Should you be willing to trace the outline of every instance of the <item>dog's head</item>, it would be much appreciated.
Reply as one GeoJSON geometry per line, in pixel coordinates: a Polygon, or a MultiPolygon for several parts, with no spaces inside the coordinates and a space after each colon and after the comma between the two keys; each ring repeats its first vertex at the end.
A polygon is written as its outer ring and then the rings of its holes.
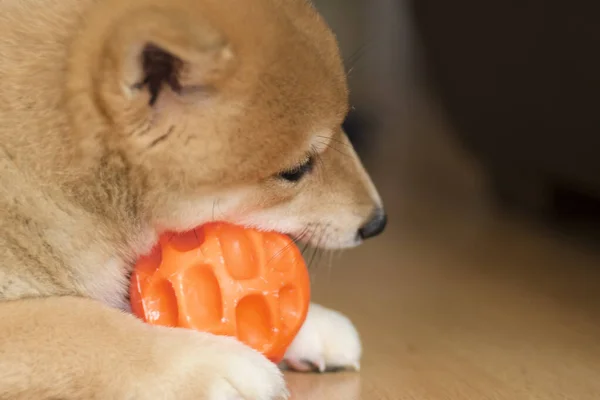
{"type": "Polygon", "coordinates": [[[184,230],[211,220],[222,220],[300,236],[321,247],[336,248],[353,246],[381,231],[386,223],[381,201],[371,181],[341,128],[342,122],[348,110],[348,93],[344,71],[334,35],[306,0],[258,0],[248,3],[231,0],[132,0],[128,2],[105,0],[87,19],[87,25],[73,46],[69,86],[73,117],[80,129],[82,148],[92,153],[101,141],[104,151],[120,153],[138,174],[146,216],[157,230],[184,230]],[[89,129],[91,122],[99,126],[98,130],[89,129]]]}

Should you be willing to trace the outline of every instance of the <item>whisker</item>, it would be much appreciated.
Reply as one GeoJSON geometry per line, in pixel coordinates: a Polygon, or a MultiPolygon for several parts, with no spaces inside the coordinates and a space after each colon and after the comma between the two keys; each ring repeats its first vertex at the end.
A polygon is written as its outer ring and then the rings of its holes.
{"type": "Polygon", "coordinates": [[[216,199],[213,201],[212,214],[212,219],[213,221],[217,220],[215,218],[215,211],[216,205],[218,201],[218,199],[216,199]]]}
{"type": "Polygon", "coordinates": [[[333,267],[333,261],[334,251],[329,251],[329,258],[327,267],[328,273],[328,280],[332,279],[331,278],[331,274],[333,267]]]}
{"type": "Polygon", "coordinates": [[[310,235],[308,238],[306,238],[303,248],[300,250],[304,257],[304,254],[310,245],[310,243],[314,234],[313,225],[311,224],[309,224],[306,229],[307,229],[307,235],[311,234],[310,235]]]}
{"type": "Polygon", "coordinates": [[[357,63],[362,57],[366,52],[370,45],[370,41],[364,41],[358,48],[348,59],[347,63],[348,65],[347,74],[349,77],[355,68],[357,63]]]}
{"type": "Polygon", "coordinates": [[[311,257],[310,261],[308,265],[309,269],[314,265],[315,257],[319,254],[320,254],[321,249],[321,244],[327,230],[328,226],[324,226],[320,231],[319,239],[318,240],[314,247],[314,251],[311,257]]]}
{"type": "Polygon", "coordinates": [[[301,233],[296,237],[292,237],[292,241],[285,246],[273,255],[266,264],[267,265],[275,259],[280,256],[286,251],[289,250],[300,241],[301,241],[306,233],[306,228],[301,231],[301,233]]]}
{"type": "Polygon", "coordinates": [[[344,151],[340,150],[335,147],[330,143],[329,142],[326,146],[331,149],[346,157],[353,157],[353,155],[351,154],[345,153],[344,151]]]}
{"type": "Polygon", "coordinates": [[[310,247],[310,242],[307,240],[304,244],[303,248],[301,249],[301,253],[303,254],[307,252],[309,245],[310,247]]]}
{"type": "MultiPolygon", "coordinates": [[[[329,148],[335,148],[331,142],[332,141],[327,141],[327,138],[322,137],[324,138],[318,138],[318,140],[323,140],[318,143],[329,148]]],[[[341,140],[332,140],[337,144],[339,144],[343,146],[352,151],[354,149],[352,145],[352,144],[345,142],[341,140]]],[[[349,155],[350,157],[350,154],[346,154],[349,155]]]]}
{"type": "Polygon", "coordinates": [[[314,264],[313,264],[315,257],[318,252],[318,248],[317,247],[313,247],[312,256],[311,256],[309,261],[307,265],[309,270],[312,269],[312,268],[314,264]]]}
{"type": "Polygon", "coordinates": [[[320,135],[318,135],[315,137],[326,140],[330,140],[338,143],[350,148],[353,148],[352,144],[342,139],[340,139],[332,137],[328,137],[320,135]]]}
{"type": "Polygon", "coordinates": [[[321,172],[318,175],[321,182],[322,184],[325,180],[325,173],[326,171],[325,164],[322,157],[320,153],[316,153],[315,155],[315,159],[318,165],[317,171],[321,172]]]}

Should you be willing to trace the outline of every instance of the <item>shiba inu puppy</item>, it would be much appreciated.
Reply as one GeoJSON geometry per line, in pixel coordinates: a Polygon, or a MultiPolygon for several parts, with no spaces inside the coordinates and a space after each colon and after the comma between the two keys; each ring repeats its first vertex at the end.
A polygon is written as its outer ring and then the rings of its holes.
{"type": "MultiPolygon", "coordinates": [[[[128,280],[134,260],[149,251],[164,230],[182,231],[215,219],[284,233],[324,248],[352,247],[383,231],[386,221],[380,198],[340,127],[348,108],[345,76],[335,38],[307,0],[7,0],[0,2],[0,218],[0,399],[274,399],[287,397],[281,372],[261,355],[233,339],[184,330],[148,326],[128,313],[128,280]]],[[[306,323],[286,356],[292,367],[358,367],[361,350],[357,333],[346,317],[313,304],[306,323]]]]}

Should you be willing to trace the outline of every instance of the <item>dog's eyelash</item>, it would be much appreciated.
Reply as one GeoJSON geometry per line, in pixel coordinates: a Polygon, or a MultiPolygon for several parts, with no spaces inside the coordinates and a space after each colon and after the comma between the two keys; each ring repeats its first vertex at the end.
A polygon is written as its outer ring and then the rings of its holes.
{"type": "Polygon", "coordinates": [[[314,155],[309,155],[306,160],[306,161],[299,165],[291,169],[280,172],[277,177],[283,180],[290,182],[297,182],[301,180],[307,173],[311,172],[314,166],[314,155]]]}

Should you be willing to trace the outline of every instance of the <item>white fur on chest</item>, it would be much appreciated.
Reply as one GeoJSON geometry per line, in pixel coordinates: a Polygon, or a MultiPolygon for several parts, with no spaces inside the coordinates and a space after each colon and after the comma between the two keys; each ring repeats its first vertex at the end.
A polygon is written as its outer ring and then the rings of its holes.
{"type": "Polygon", "coordinates": [[[116,257],[112,257],[97,267],[93,274],[86,276],[84,280],[80,282],[81,288],[87,296],[91,297],[111,307],[126,310],[130,310],[130,306],[128,301],[129,279],[130,266],[122,260],[116,257]]]}
{"type": "MultiPolygon", "coordinates": [[[[84,256],[86,268],[73,268],[79,272],[79,288],[89,297],[93,298],[109,306],[126,311],[130,311],[128,291],[130,286],[130,275],[133,267],[129,261],[115,255],[115,250],[107,252],[106,249],[94,251],[89,250],[84,256]]],[[[148,253],[157,241],[157,237],[154,231],[147,229],[133,237],[128,247],[132,254],[142,255],[148,253]]],[[[82,264],[82,259],[78,260],[80,267],[82,264]]]]}

